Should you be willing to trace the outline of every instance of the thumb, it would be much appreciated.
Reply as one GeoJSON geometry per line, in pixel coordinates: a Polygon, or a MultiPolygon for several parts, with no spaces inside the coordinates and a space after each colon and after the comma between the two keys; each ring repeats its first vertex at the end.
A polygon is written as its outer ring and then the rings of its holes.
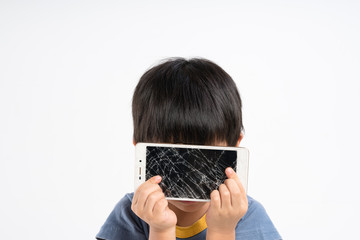
{"type": "Polygon", "coordinates": [[[228,178],[231,179],[235,180],[238,185],[241,185],[240,179],[239,178],[234,170],[230,167],[226,168],[225,172],[228,178]]]}
{"type": "Polygon", "coordinates": [[[226,168],[225,172],[227,176],[229,179],[234,179],[235,181],[238,177],[234,170],[230,167],[226,168]]]}
{"type": "Polygon", "coordinates": [[[158,176],[153,176],[153,177],[149,179],[151,183],[157,184],[161,182],[162,179],[161,176],[157,175],[158,176]]]}
{"type": "Polygon", "coordinates": [[[234,179],[239,187],[242,194],[245,194],[245,190],[239,178],[234,170],[230,167],[229,167],[227,168],[226,168],[225,172],[228,178],[230,179],[234,179]]]}

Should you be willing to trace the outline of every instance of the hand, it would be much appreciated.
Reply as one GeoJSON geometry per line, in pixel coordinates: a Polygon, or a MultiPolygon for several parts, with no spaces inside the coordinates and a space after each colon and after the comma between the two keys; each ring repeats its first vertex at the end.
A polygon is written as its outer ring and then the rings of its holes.
{"type": "Polygon", "coordinates": [[[158,183],[162,181],[160,176],[155,176],[139,186],[134,195],[131,207],[132,211],[139,217],[147,223],[148,223],[150,227],[150,231],[159,233],[173,231],[175,232],[175,226],[177,222],[177,218],[174,212],[168,208],[168,202],[165,198],[164,194],[158,183]]]}
{"type": "Polygon", "coordinates": [[[235,228],[237,224],[247,211],[248,207],[248,203],[246,194],[244,189],[237,175],[231,168],[227,168],[225,172],[228,178],[224,183],[219,186],[219,190],[214,190],[211,194],[211,199],[210,206],[207,212],[206,219],[208,230],[207,229],[208,234],[212,233],[224,235],[235,235],[235,228]]]}

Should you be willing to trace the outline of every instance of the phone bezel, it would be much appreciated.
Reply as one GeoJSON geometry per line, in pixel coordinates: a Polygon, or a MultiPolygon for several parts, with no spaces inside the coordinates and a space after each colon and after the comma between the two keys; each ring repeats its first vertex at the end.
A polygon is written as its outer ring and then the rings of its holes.
{"type": "MultiPolygon", "coordinates": [[[[136,143],[135,150],[135,158],[134,181],[134,187],[135,191],[141,184],[145,182],[146,170],[146,146],[163,147],[186,148],[208,149],[219,150],[229,150],[237,152],[237,167],[236,172],[244,188],[246,193],[248,188],[248,178],[249,156],[249,152],[247,148],[241,147],[229,147],[215,146],[195,145],[173,144],[149,143],[141,143],[136,143]]],[[[165,197],[169,200],[194,201],[204,202],[211,201],[208,199],[202,199],[180,198],[165,197]]]]}

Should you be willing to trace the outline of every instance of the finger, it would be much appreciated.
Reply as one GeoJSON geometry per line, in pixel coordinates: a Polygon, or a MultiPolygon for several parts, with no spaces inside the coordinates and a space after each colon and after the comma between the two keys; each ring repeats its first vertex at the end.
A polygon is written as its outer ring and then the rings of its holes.
{"type": "Polygon", "coordinates": [[[147,188],[152,184],[157,184],[161,182],[161,177],[157,175],[158,176],[154,176],[146,181],[147,182],[142,183],[136,190],[134,194],[132,202],[135,204],[137,204],[139,196],[139,195],[142,191],[142,189],[147,188]]]}
{"type": "Polygon", "coordinates": [[[165,198],[163,192],[159,191],[154,191],[156,192],[153,192],[148,196],[144,205],[144,213],[148,215],[146,216],[152,216],[153,214],[154,205],[160,200],[165,198]]]}
{"type": "Polygon", "coordinates": [[[219,188],[220,195],[221,201],[221,208],[227,208],[231,207],[230,193],[228,189],[225,184],[221,184],[219,188]]]}
{"type": "Polygon", "coordinates": [[[233,207],[240,206],[241,204],[241,192],[238,185],[237,184],[234,179],[228,179],[224,182],[230,192],[231,200],[231,206],[233,207]]]}
{"type": "Polygon", "coordinates": [[[161,199],[155,203],[153,210],[153,214],[157,216],[158,216],[164,213],[166,209],[168,206],[168,201],[164,198],[161,199]]]}
{"type": "Polygon", "coordinates": [[[137,195],[137,199],[135,201],[136,209],[139,211],[143,211],[145,204],[146,201],[149,195],[153,192],[158,191],[162,192],[162,191],[159,185],[157,184],[160,178],[154,177],[145,182],[144,184],[141,188],[136,191],[137,195]]]}
{"type": "Polygon", "coordinates": [[[227,177],[229,178],[227,179],[233,179],[238,183],[240,183],[240,180],[237,175],[235,171],[230,167],[229,167],[227,168],[226,168],[225,172],[227,177]]]}
{"type": "Polygon", "coordinates": [[[244,188],[239,178],[234,170],[230,167],[229,167],[225,170],[226,176],[227,174],[228,179],[234,179],[239,187],[241,194],[246,196],[246,193],[244,188]]]}
{"type": "Polygon", "coordinates": [[[213,190],[210,196],[211,200],[210,203],[210,207],[213,207],[215,209],[220,209],[221,207],[221,201],[220,194],[218,190],[214,190],[214,192],[213,190]]]}
{"type": "Polygon", "coordinates": [[[148,182],[153,183],[151,184],[156,184],[160,183],[162,178],[160,177],[162,176],[156,175],[158,176],[154,176],[147,181],[148,182]]]}

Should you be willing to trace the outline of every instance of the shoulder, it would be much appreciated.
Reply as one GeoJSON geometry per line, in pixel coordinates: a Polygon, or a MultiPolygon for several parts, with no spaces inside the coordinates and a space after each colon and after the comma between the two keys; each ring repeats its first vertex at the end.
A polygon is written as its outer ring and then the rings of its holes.
{"type": "Polygon", "coordinates": [[[239,222],[236,229],[237,238],[242,239],[272,239],[282,239],[278,232],[267,213],[263,205],[259,202],[252,198],[253,197],[248,196],[248,210],[244,216],[239,222]]]}
{"type": "Polygon", "coordinates": [[[128,193],[117,203],[112,211],[101,228],[99,233],[96,236],[97,239],[104,239],[108,240],[117,239],[121,239],[125,237],[128,239],[148,239],[148,225],[133,213],[131,209],[132,199],[134,193],[128,193]]]}
{"type": "Polygon", "coordinates": [[[264,207],[261,203],[249,196],[247,196],[248,200],[248,210],[243,218],[245,220],[256,218],[259,220],[261,219],[264,220],[268,218],[268,216],[264,207]]]}
{"type": "MultiPolygon", "coordinates": [[[[127,193],[115,206],[113,211],[116,215],[118,217],[132,217],[132,215],[134,215],[131,209],[132,201],[134,193],[127,193]]],[[[131,220],[130,218],[129,220],[131,220]]]]}

